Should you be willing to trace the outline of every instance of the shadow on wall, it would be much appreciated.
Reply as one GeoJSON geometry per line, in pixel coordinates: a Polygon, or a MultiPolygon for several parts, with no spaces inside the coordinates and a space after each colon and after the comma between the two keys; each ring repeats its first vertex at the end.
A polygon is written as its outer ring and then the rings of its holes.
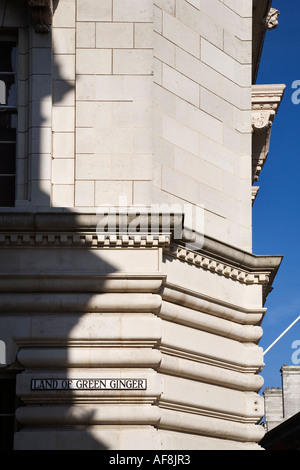
{"type": "MultiPolygon", "coordinates": [[[[40,58],[39,63],[35,62],[35,69],[29,77],[30,97],[29,110],[32,114],[29,120],[34,141],[29,142],[28,149],[35,149],[34,154],[29,152],[29,176],[32,186],[29,192],[42,207],[35,206],[33,213],[28,207],[19,211],[0,211],[0,236],[6,240],[5,246],[0,247],[0,338],[6,343],[7,367],[1,370],[2,374],[13,370],[22,371],[17,378],[17,394],[21,400],[21,406],[17,409],[18,429],[15,439],[16,449],[58,449],[57,445],[67,449],[107,450],[105,444],[91,435],[91,424],[95,424],[91,411],[86,407],[73,408],[73,404],[78,398],[73,397],[72,391],[30,391],[32,379],[51,378],[69,379],[72,367],[74,376],[83,377],[85,372],[83,356],[96,344],[101,335],[104,322],[101,310],[101,296],[106,295],[105,276],[116,272],[117,268],[90,243],[96,228],[96,219],[89,215],[85,217],[69,209],[57,207],[50,209],[51,195],[43,190],[45,131],[46,126],[52,127],[48,117],[44,115],[45,104],[59,106],[74,85],[63,78],[53,52],[49,55],[49,47],[40,47],[30,53],[33,59],[34,54],[40,58]],[[79,422],[81,430],[72,437],[72,430],[79,422]],[[32,405],[45,405],[37,408],[26,404],[28,398],[32,405]],[[21,432],[28,426],[32,426],[32,432],[21,432]],[[33,429],[42,425],[44,429],[42,433],[33,429]],[[59,427],[69,427],[68,433],[59,427]],[[54,433],[53,426],[58,429],[54,433]]],[[[9,2],[9,10],[3,25],[5,31],[15,28],[14,13],[19,17],[18,10],[23,1],[14,0],[9,2]]],[[[35,44],[49,44],[51,40],[50,33],[34,37],[35,44]]],[[[98,367],[96,362],[86,367],[92,367],[95,377],[104,374],[98,367]]],[[[0,11],[6,1],[0,0],[0,11]]],[[[54,11],[58,5],[57,0],[54,3],[54,11]]],[[[85,401],[86,396],[82,396],[80,400],[85,401]]],[[[39,35],[31,31],[31,35],[39,35]]]]}

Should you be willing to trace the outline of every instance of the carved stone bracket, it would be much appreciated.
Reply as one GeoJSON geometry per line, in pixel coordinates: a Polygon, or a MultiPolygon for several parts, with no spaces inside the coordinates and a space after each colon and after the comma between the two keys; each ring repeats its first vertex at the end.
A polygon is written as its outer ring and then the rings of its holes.
{"type": "MultiPolygon", "coordinates": [[[[252,130],[253,134],[252,139],[253,143],[252,148],[252,183],[257,181],[267,158],[269,151],[271,133],[272,125],[282,99],[285,88],[285,85],[254,85],[252,88],[252,130]]],[[[257,192],[253,193],[254,199],[255,199],[257,192]]]]}
{"type": "Polygon", "coordinates": [[[278,18],[280,14],[280,13],[277,9],[273,8],[271,8],[265,20],[265,24],[267,29],[270,30],[275,29],[278,25],[279,23],[278,18]]]}
{"type": "Polygon", "coordinates": [[[31,16],[32,23],[36,32],[41,33],[48,33],[51,29],[53,14],[53,0],[27,0],[29,8],[30,8],[31,16]]]}
{"type": "Polygon", "coordinates": [[[263,111],[253,112],[252,115],[252,126],[253,130],[258,131],[264,131],[270,128],[271,128],[275,115],[275,111],[265,110],[261,110],[263,111]]]}

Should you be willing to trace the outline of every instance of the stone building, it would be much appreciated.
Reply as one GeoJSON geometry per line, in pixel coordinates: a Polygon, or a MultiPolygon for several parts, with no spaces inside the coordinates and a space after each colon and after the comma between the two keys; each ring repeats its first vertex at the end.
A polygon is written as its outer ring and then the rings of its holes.
{"type": "Polygon", "coordinates": [[[267,388],[264,390],[265,410],[265,420],[264,424],[266,431],[270,431],[284,421],[285,421],[300,412],[300,367],[293,365],[294,366],[283,365],[281,370],[282,387],[277,389],[273,388],[267,388]]]}
{"type": "Polygon", "coordinates": [[[282,258],[274,255],[258,256],[252,252],[252,206],[258,190],[257,181],[268,154],[271,126],[284,92],[284,86],[255,84],[265,33],[277,25],[278,12],[271,8],[271,0],[17,0],[0,0],[0,336],[2,353],[0,375],[0,419],[1,447],[20,449],[257,449],[265,430],[258,424],[264,413],[263,400],[258,393],[262,385],[263,353],[258,344],[262,334],[260,325],[266,311],[264,305],[282,258]]]}
{"type": "Polygon", "coordinates": [[[265,435],[260,443],[263,448],[267,450],[300,450],[300,366],[292,365],[283,365],[280,370],[281,374],[282,388],[266,388],[264,391],[265,413],[264,421],[263,425],[266,431],[265,435]]]}

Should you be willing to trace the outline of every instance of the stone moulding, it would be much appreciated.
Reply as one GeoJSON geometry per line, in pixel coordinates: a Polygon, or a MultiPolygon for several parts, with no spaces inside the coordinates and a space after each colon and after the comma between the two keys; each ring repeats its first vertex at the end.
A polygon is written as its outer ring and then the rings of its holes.
{"type": "Polygon", "coordinates": [[[135,348],[125,347],[122,348],[122,354],[120,354],[120,349],[111,347],[101,348],[87,346],[83,348],[68,348],[68,352],[67,357],[64,349],[54,348],[37,348],[23,349],[22,347],[18,353],[18,359],[26,368],[40,368],[44,367],[46,358],[48,367],[88,367],[92,368],[111,367],[147,367],[154,368],[159,366],[161,359],[161,353],[156,349],[145,348],[140,347],[137,355],[135,348]]]}
{"type": "Polygon", "coordinates": [[[153,349],[144,347],[140,347],[137,355],[135,347],[122,347],[122,354],[120,354],[120,349],[111,347],[97,347],[88,346],[79,348],[72,347],[68,348],[68,354],[61,348],[21,348],[18,353],[18,359],[21,364],[27,368],[43,368],[46,360],[48,367],[68,368],[69,367],[84,368],[88,367],[94,369],[98,368],[127,367],[136,367],[151,368],[156,370],[161,373],[165,373],[224,386],[238,390],[245,391],[259,391],[263,384],[263,379],[260,375],[221,368],[216,366],[212,367],[201,360],[197,361],[195,357],[191,360],[184,356],[180,357],[179,352],[175,355],[169,354],[158,349],[153,349]]]}
{"type": "Polygon", "coordinates": [[[221,364],[213,364],[199,358],[199,360],[183,357],[179,357],[179,355],[171,355],[166,352],[168,351],[161,351],[161,359],[158,370],[160,372],[204,382],[227,387],[237,390],[246,391],[259,391],[263,385],[264,381],[262,377],[256,373],[245,373],[245,371],[230,370],[221,366],[221,364]]]}
{"type": "Polygon", "coordinates": [[[120,248],[129,247],[138,247],[151,246],[155,247],[159,246],[163,246],[170,243],[171,234],[137,234],[133,235],[127,234],[114,234],[104,235],[102,234],[96,235],[92,233],[86,234],[79,234],[75,233],[71,234],[67,233],[27,233],[25,234],[11,233],[0,234],[0,245],[11,246],[15,245],[22,246],[36,246],[40,245],[45,246],[85,246],[109,248],[116,247],[120,248]]]}
{"type": "Polygon", "coordinates": [[[211,271],[239,281],[240,282],[248,284],[267,284],[269,281],[270,272],[263,272],[257,273],[247,272],[243,269],[239,269],[226,263],[219,262],[219,261],[188,249],[179,245],[172,244],[172,245],[165,248],[165,253],[171,256],[211,271]]]}
{"type": "Polygon", "coordinates": [[[166,275],[159,273],[141,273],[137,274],[131,273],[115,273],[104,275],[100,275],[96,272],[83,275],[73,274],[64,275],[60,274],[43,274],[39,273],[35,274],[0,274],[0,292],[45,292],[53,292],[57,293],[62,292],[72,292],[81,293],[79,292],[97,293],[101,292],[110,293],[114,292],[119,293],[132,292],[137,293],[141,292],[150,293],[158,293],[165,281],[166,275]]]}
{"type": "Polygon", "coordinates": [[[186,289],[182,290],[168,282],[164,286],[161,293],[163,301],[168,302],[197,311],[199,311],[243,325],[256,325],[260,323],[266,311],[266,308],[256,309],[247,309],[234,305],[225,302],[221,302],[204,295],[189,291],[186,289]]]}
{"type": "Polygon", "coordinates": [[[100,407],[96,405],[84,406],[79,408],[72,406],[45,406],[37,408],[33,406],[22,407],[17,410],[17,417],[18,421],[25,425],[49,425],[53,424],[68,425],[127,424],[149,424],[154,426],[159,429],[165,429],[202,434],[218,437],[222,436],[234,440],[250,442],[257,442],[263,437],[264,432],[263,428],[250,422],[245,423],[226,420],[222,414],[215,416],[213,422],[210,416],[199,414],[194,409],[192,413],[187,413],[185,409],[179,409],[175,407],[176,414],[170,404],[161,404],[161,406],[145,405],[136,406],[131,404],[125,405],[106,405],[100,407]]]}
{"type": "Polygon", "coordinates": [[[13,297],[10,293],[0,293],[0,312],[17,312],[21,313],[28,312],[53,312],[57,313],[62,312],[79,312],[83,313],[104,312],[156,312],[161,306],[161,296],[157,294],[137,293],[124,294],[120,293],[103,293],[94,295],[81,293],[77,294],[57,293],[44,293],[43,295],[32,293],[14,293],[13,297]]]}
{"type": "Polygon", "coordinates": [[[111,405],[107,404],[104,406],[89,405],[78,408],[79,407],[65,406],[61,405],[57,407],[56,405],[39,407],[38,408],[29,406],[17,408],[17,418],[19,422],[25,425],[31,424],[40,425],[49,425],[53,424],[58,425],[82,425],[113,424],[140,425],[144,424],[151,425],[155,425],[159,422],[160,416],[159,408],[149,404],[137,405],[121,405],[115,404],[111,405]]]}
{"type": "Polygon", "coordinates": [[[193,310],[187,307],[182,306],[163,301],[162,306],[158,315],[162,318],[173,322],[182,324],[216,334],[242,342],[253,342],[255,343],[259,341],[262,335],[262,331],[261,327],[252,325],[242,325],[219,317],[216,319],[213,315],[193,310]]]}
{"type": "MultiPolygon", "coordinates": [[[[282,256],[257,256],[208,237],[204,236],[202,248],[196,251],[186,248],[184,240],[177,236],[175,241],[174,233],[179,233],[178,228],[183,227],[183,214],[166,214],[169,225],[169,232],[165,231],[164,214],[155,214],[155,221],[156,233],[149,233],[148,229],[152,215],[146,214],[142,220],[144,225],[142,232],[134,234],[123,233],[135,219],[135,215],[126,215],[126,224],[124,227],[124,214],[117,214],[116,221],[116,229],[114,233],[97,232],[98,223],[103,221],[103,217],[96,214],[53,212],[50,213],[0,213],[0,249],[26,249],[34,247],[42,247],[46,249],[57,247],[72,249],[154,249],[163,248],[166,256],[171,256],[198,267],[246,284],[258,283],[263,285],[263,296],[264,302],[271,290],[273,281],[282,260],[282,256]]],[[[261,91],[257,90],[257,99],[260,100],[261,91]]]]}

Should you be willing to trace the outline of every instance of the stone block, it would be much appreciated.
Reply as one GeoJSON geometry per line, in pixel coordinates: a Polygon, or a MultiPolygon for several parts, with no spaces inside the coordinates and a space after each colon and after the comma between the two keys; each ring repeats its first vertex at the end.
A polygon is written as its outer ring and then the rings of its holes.
{"type": "Polygon", "coordinates": [[[92,22],[77,22],[76,33],[76,47],[79,48],[91,48],[96,47],[96,23],[92,22]]]}
{"type": "Polygon", "coordinates": [[[201,60],[214,69],[236,83],[241,86],[249,86],[250,80],[251,67],[247,65],[241,65],[231,57],[204,39],[201,39],[201,60]]]}
{"type": "Polygon", "coordinates": [[[166,140],[175,145],[191,153],[198,155],[200,150],[199,141],[199,134],[191,129],[181,124],[175,120],[170,118],[166,116],[163,116],[163,132],[162,137],[166,140]]]}
{"type": "Polygon", "coordinates": [[[95,130],[92,126],[91,128],[77,128],[76,133],[76,154],[86,154],[90,153],[91,154],[95,153],[95,130]]]}
{"type": "Polygon", "coordinates": [[[153,24],[152,22],[150,23],[135,23],[134,32],[134,42],[135,48],[153,48],[153,24]]]}
{"type": "Polygon", "coordinates": [[[134,131],[134,153],[139,154],[151,154],[153,151],[153,129],[151,128],[136,128],[134,131]]]}
{"type": "Polygon", "coordinates": [[[173,43],[179,47],[185,50],[191,54],[199,58],[200,52],[200,38],[199,33],[197,33],[177,19],[172,16],[168,15],[165,12],[163,15],[163,35],[173,43]]]}
{"type": "Polygon", "coordinates": [[[56,132],[53,136],[53,157],[56,158],[74,158],[74,133],[69,133],[65,132],[61,133],[56,132]]]}
{"type": "Polygon", "coordinates": [[[174,68],[175,66],[175,45],[167,39],[159,34],[155,33],[154,34],[154,57],[174,68]]]}
{"type": "Polygon", "coordinates": [[[53,38],[53,53],[58,54],[75,54],[75,28],[53,28],[52,36],[53,38]]]}
{"type": "Polygon", "coordinates": [[[179,197],[191,203],[200,203],[200,186],[198,182],[194,179],[190,177],[166,167],[162,166],[162,188],[163,190],[179,197]]]}
{"type": "Polygon", "coordinates": [[[54,54],[53,57],[53,74],[52,76],[54,80],[59,80],[70,81],[75,80],[75,54],[70,55],[66,54],[54,54]]]}
{"type": "Polygon", "coordinates": [[[252,58],[252,41],[242,41],[231,32],[226,30],[224,32],[224,51],[233,58],[239,62],[243,64],[251,64],[252,58]]]}
{"type": "Polygon", "coordinates": [[[222,49],[223,47],[223,30],[222,23],[217,22],[214,18],[210,18],[210,17],[204,14],[189,3],[184,0],[177,0],[176,7],[176,18],[188,27],[197,32],[201,32],[200,35],[208,41],[213,44],[222,49]]]}
{"type": "Polygon", "coordinates": [[[108,49],[78,49],[76,56],[76,73],[88,75],[89,74],[110,74],[112,70],[112,51],[108,49]]]}
{"type": "Polygon", "coordinates": [[[86,79],[83,79],[79,89],[81,98],[88,96],[89,99],[93,99],[107,101],[129,101],[133,100],[134,94],[134,81],[133,77],[128,76],[99,76],[94,79],[94,81],[92,77],[90,85],[91,90],[89,94],[87,93],[86,86],[86,79]],[[92,90],[92,86],[94,87],[92,90]]]}
{"type": "MultiPolygon", "coordinates": [[[[78,101],[76,105],[76,127],[94,127],[96,123],[100,128],[107,127],[112,127],[112,111],[113,103],[109,102],[85,101],[78,101]]],[[[124,105],[132,105],[131,101],[130,103],[125,102],[124,105]]],[[[116,105],[120,105],[124,103],[116,103],[116,105]]]]}
{"type": "Polygon", "coordinates": [[[237,109],[229,102],[224,100],[218,96],[204,88],[201,88],[200,94],[201,110],[209,114],[223,123],[230,127],[235,128],[236,121],[237,109]]]}
{"type": "Polygon", "coordinates": [[[230,8],[238,14],[243,17],[247,17],[251,18],[252,16],[252,1],[250,0],[246,0],[242,2],[238,0],[224,0],[224,4],[230,8]]]}
{"type": "Polygon", "coordinates": [[[77,8],[77,21],[112,21],[112,0],[79,0],[77,8]]]}
{"type": "Polygon", "coordinates": [[[75,81],[57,80],[53,80],[52,90],[53,102],[54,106],[75,106],[75,88],[76,86],[75,81]]]}
{"type": "Polygon", "coordinates": [[[178,96],[195,105],[199,107],[199,85],[188,78],[184,75],[178,72],[172,68],[164,64],[163,67],[163,74],[162,83],[164,88],[178,96]]]}
{"type": "Polygon", "coordinates": [[[114,180],[152,180],[152,154],[146,155],[116,155],[111,155],[111,178],[114,180]]]}
{"type": "Polygon", "coordinates": [[[52,164],[52,183],[55,184],[74,184],[74,160],[72,159],[58,158],[60,159],[53,159],[52,164]]]}
{"type": "Polygon", "coordinates": [[[119,21],[134,22],[152,22],[153,18],[153,0],[113,0],[113,20],[117,22],[119,21]]]}
{"type": "Polygon", "coordinates": [[[127,201],[128,205],[132,205],[132,183],[129,181],[96,181],[95,186],[95,206],[108,205],[115,205],[119,206],[121,200],[127,201]]]}
{"type": "Polygon", "coordinates": [[[75,123],[75,109],[72,107],[53,107],[53,124],[52,128],[54,132],[70,132],[74,131],[75,123]]]}
{"type": "Polygon", "coordinates": [[[153,54],[152,50],[142,49],[118,49],[114,50],[113,59],[113,73],[119,75],[124,75],[122,74],[131,75],[151,75],[153,72],[153,54]]]}
{"type": "Polygon", "coordinates": [[[34,180],[51,180],[51,170],[52,158],[51,154],[32,154],[31,157],[31,178],[34,180]]]}
{"type": "Polygon", "coordinates": [[[75,205],[76,207],[89,206],[94,206],[94,201],[95,197],[94,192],[94,181],[76,181],[75,184],[75,205]]]}
{"type": "Polygon", "coordinates": [[[153,118],[152,103],[147,101],[135,101],[131,102],[114,102],[112,105],[112,127],[118,127],[137,128],[152,127],[153,122],[152,120],[153,118]]]}
{"type": "Polygon", "coordinates": [[[201,135],[199,139],[200,139],[200,151],[199,155],[205,160],[210,163],[217,166],[222,169],[230,173],[234,173],[235,169],[236,161],[236,154],[222,145],[206,137],[201,135]]]}
{"type": "Polygon", "coordinates": [[[112,48],[116,49],[121,48],[125,48],[129,49],[133,48],[133,23],[96,23],[96,48],[112,48]]]}
{"type": "Polygon", "coordinates": [[[119,128],[98,128],[96,127],[94,131],[95,133],[95,153],[109,153],[116,154],[114,153],[132,154],[134,147],[134,133],[133,129],[119,128]]]}
{"type": "Polygon", "coordinates": [[[217,118],[213,117],[212,113],[203,112],[202,110],[181,99],[176,97],[175,99],[176,113],[176,119],[183,124],[215,141],[223,144],[223,123],[217,118]]]}
{"type": "Polygon", "coordinates": [[[53,18],[53,27],[75,27],[76,17],[75,13],[76,11],[76,3],[74,0],[72,1],[62,1],[58,2],[54,17],[53,18]]]}
{"type": "Polygon", "coordinates": [[[221,190],[223,187],[223,171],[219,167],[215,166],[208,162],[204,160],[200,157],[187,152],[179,148],[175,148],[175,169],[186,176],[191,176],[196,180],[209,186],[216,189],[221,190]]]}
{"type": "Polygon", "coordinates": [[[112,170],[111,167],[111,156],[103,154],[97,155],[85,154],[81,154],[76,156],[76,180],[107,180],[111,179],[112,170]]]}
{"type": "Polygon", "coordinates": [[[71,208],[74,207],[74,185],[69,184],[65,185],[56,184],[52,186],[52,207],[67,207],[71,208]]]}
{"type": "Polygon", "coordinates": [[[31,153],[35,153],[37,154],[42,153],[47,154],[52,153],[52,135],[51,128],[47,127],[43,127],[39,128],[32,128],[31,131],[30,148],[29,148],[31,153]]]}

